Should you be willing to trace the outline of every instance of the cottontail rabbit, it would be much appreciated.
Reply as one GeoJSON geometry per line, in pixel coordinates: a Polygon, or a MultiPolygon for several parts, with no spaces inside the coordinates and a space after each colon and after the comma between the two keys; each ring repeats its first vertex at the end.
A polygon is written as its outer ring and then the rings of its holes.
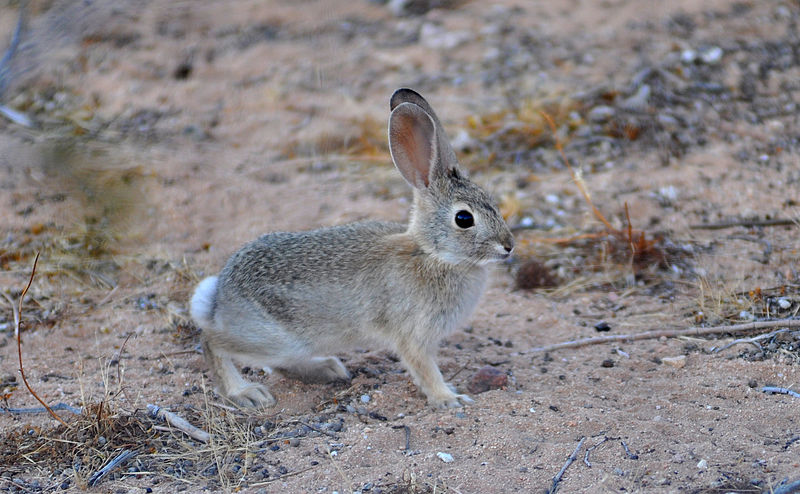
{"type": "Polygon", "coordinates": [[[220,392],[234,403],[249,407],[273,406],[276,402],[266,386],[245,381],[231,360],[235,359],[273,368],[308,381],[328,381],[349,378],[349,373],[338,358],[326,355],[357,345],[377,345],[397,353],[430,403],[437,407],[455,407],[473,401],[466,395],[457,393],[444,381],[435,360],[438,342],[470,314],[483,292],[487,278],[487,264],[509,258],[514,244],[513,236],[489,195],[466,177],[433,110],[422,96],[410,89],[398,89],[390,99],[391,112],[388,131],[391,156],[398,170],[415,191],[408,225],[384,222],[363,222],[303,232],[266,234],[243,247],[231,257],[219,275],[201,281],[191,300],[191,315],[201,328],[205,358],[216,376],[220,392]]]}

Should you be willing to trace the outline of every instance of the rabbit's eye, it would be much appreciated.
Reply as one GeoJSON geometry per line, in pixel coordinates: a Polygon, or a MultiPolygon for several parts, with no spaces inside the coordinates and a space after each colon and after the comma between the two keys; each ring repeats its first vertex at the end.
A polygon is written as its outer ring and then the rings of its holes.
{"type": "Polygon", "coordinates": [[[463,229],[466,229],[474,226],[474,220],[473,216],[470,212],[463,210],[456,212],[455,218],[455,222],[457,226],[463,229]]]}

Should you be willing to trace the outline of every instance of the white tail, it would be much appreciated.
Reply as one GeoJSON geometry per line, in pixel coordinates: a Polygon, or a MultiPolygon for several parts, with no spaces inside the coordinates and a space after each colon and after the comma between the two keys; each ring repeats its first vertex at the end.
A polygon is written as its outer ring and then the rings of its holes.
{"type": "Polygon", "coordinates": [[[199,283],[192,297],[190,304],[190,312],[193,319],[201,328],[205,327],[207,328],[213,326],[213,315],[217,290],[218,276],[212,276],[206,278],[199,283]]]}

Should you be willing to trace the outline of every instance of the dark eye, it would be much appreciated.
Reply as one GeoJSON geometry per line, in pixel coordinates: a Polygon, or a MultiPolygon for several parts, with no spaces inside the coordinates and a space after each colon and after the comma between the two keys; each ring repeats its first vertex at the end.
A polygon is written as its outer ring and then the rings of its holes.
{"type": "Polygon", "coordinates": [[[458,227],[465,229],[472,227],[474,224],[474,219],[471,213],[465,210],[461,210],[456,213],[455,218],[455,222],[458,227]]]}

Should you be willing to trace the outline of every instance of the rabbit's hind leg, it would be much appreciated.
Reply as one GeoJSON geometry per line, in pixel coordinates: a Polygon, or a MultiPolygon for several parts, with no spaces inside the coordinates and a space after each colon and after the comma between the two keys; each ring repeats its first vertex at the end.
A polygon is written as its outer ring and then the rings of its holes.
{"type": "Polygon", "coordinates": [[[276,401],[265,385],[249,382],[243,378],[232,361],[232,356],[226,352],[215,350],[210,342],[206,341],[203,345],[205,359],[215,375],[220,394],[237,405],[246,408],[263,408],[275,405],[276,401]]]}
{"type": "Polygon", "coordinates": [[[290,377],[295,378],[307,383],[323,383],[341,380],[349,380],[351,376],[343,364],[337,357],[330,356],[328,357],[314,357],[303,361],[294,362],[288,365],[282,365],[277,368],[280,372],[290,377]]]}

